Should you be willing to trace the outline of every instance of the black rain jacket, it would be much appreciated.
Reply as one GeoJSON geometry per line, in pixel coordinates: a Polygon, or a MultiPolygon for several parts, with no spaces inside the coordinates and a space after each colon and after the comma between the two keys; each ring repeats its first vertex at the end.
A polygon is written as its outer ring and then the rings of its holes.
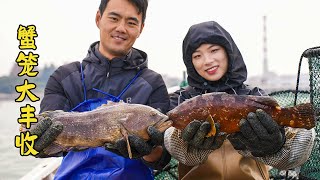
{"type": "Polygon", "coordinates": [[[205,93],[214,92],[225,92],[230,94],[247,95],[267,95],[264,91],[257,87],[251,88],[244,84],[247,78],[247,69],[241,54],[238,48],[229,33],[222,27],[217,23],[213,21],[208,21],[210,22],[205,22],[191,26],[184,39],[182,48],[183,56],[184,63],[187,69],[188,78],[188,82],[189,86],[187,88],[181,89],[170,95],[170,109],[172,109],[178,105],[178,100],[182,102],[186,99],[205,93]],[[205,43],[221,45],[225,49],[228,56],[228,69],[226,73],[220,80],[216,81],[208,81],[199,75],[196,71],[193,65],[192,60],[192,53],[199,47],[205,43]]]}

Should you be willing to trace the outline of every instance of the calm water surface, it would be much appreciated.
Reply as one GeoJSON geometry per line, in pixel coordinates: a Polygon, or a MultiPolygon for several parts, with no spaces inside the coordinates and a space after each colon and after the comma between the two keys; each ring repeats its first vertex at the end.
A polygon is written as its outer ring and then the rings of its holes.
{"type": "Polygon", "coordinates": [[[20,107],[24,106],[28,103],[36,108],[36,113],[39,113],[39,108],[40,102],[36,102],[24,101],[20,103],[16,103],[13,99],[12,101],[0,101],[0,112],[1,114],[0,123],[1,121],[0,128],[0,179],[9,180],[13,180],[21,178],[25,174],[42,161],[42,159],[38,159],[31,156],[26,156],[22,157],[19,153],[19,149],[14,146],[15,136],[19,134],[19,129],[20,124],[16,121],[20,116],[20,107]]]}

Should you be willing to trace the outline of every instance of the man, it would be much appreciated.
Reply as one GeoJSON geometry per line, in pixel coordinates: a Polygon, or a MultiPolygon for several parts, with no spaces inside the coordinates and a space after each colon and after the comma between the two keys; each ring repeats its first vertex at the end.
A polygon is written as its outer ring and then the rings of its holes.
{"type": "MultiPolygon", "coordinates": [[[[96,24],[100,31],[100,41],[92,44],[89,49],[87,57],[83,59],[82,63],[76,62],[61,66],[53,73],[49,79],[45,89],[45,94],[41,104],[41,108],[40,112],[51,110],[76,111],[86,111],[94,109],[107,101],[113,101],[117,102],[121,100],[129,103],[144,104],[160,110],[164,113],[168,111],[169,105],[169,99],[165,84],[161,76],[153,71],[147,68],[147,55],[142,51],[132,47],[134,43],[139,36],[143,29],[148,4],[148,0],[102,0],[96,15],[96,24]]],[[[152,127],[147,128],[151,139],[147,142],[135,136],[130,136],[129,139],[134,159],[129,159],[125,141],[123,139],[113,144],[106,144],[105,148],[99,147],[77,152],[73,151],[69,152],[64,158],[61,165],[56,174],[55,179],[125,179],[129,178],[142,179],[153,179],[152,170],[148,166],[159,169],[169,162],[170,156],[165,149],[162,148],[163,140],[163,135],[152,127]]],[[[35,146],[39,152],[39,157],[46,157],[42,150],[53,141],[56,136],[60,133],[63,126],[59,123],[53,123],[49,127],[45,127],[46,131],[41,133],[40,137],[35,146]],[[44,143],[39,141],[43,139],[47,141],[44,143]],[[48,135],[49,132],[55,135],[48,135]],[[49,136],[49,139],[42,137],[49,136]]],[[[40,121],[35,127],[44,125],[44,121],[40,121]]]]}

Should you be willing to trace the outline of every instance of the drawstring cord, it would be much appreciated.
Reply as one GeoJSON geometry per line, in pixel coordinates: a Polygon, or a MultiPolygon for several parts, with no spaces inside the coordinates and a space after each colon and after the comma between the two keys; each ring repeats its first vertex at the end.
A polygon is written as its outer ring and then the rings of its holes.
{"type": "Polygon", "coordinates": [[[182,91],[179,92],[178,100],[178,104],[179,106],[181,102],[179,101],[181,101],[182,91]]]}
{"type": "Polygon", "coordinates": [[[229,79],[228,77],[225,83],[225,85],[226,85],[233,90],[234,94],[237,95],[238,95],[234,88],[230,85],[228,83],[229,79]]]}
{"type": "Polygon", "coordinates": [[[206,82],[204,82],[202,86],[201,92],[201,96],[202,94],[206,94],[207,92],[207,87],[208,83],[206,82]]]}
{"type": "Polygon", "coordinates": [[[81,78],[83,88],[84,100],[85,102],[87,100],[86,89],[85,81],[84,78],[84,74],[83,70],[82,63],[80,63],[81,78]]]}

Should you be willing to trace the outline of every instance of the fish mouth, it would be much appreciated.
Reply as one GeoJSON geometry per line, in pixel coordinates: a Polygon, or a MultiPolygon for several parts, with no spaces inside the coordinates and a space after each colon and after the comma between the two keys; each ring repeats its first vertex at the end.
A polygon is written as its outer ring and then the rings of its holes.
{"type": "Polygon", "coordinates": [[[156,127],[157,130],[162,133],[163,132],[165,132],[165,130],[172,126],[173,123],[170,119],[169,121],[169,117],[167,116],[164,117],[153,126],[156,127]]]}
{"type": "Polygon", "coordinates": [[[169,120],[169,117],[167,116],[165,116],[162,118],[153,125],[157,126],[169,120]]]}
{"type": "Polygon", "coordinates": [[[164,122],[168,120],[170,118],[168,116],[164,116],[160,121],[160,122],[164,122]]]}

